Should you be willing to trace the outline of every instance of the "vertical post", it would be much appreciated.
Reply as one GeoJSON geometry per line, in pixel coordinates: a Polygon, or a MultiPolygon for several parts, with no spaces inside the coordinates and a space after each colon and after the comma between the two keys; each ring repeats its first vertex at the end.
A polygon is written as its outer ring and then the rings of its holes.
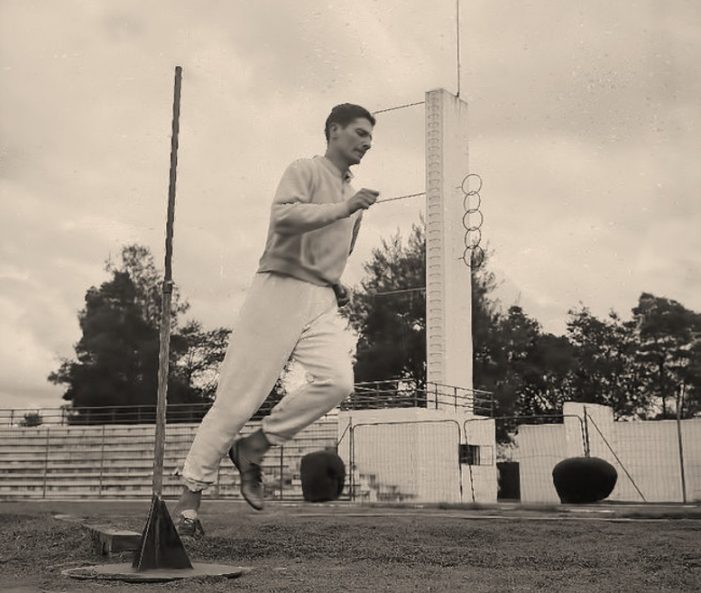
{"type": "Polygon", "coordinates": [[[217,475],[215,489],[215,495],[214,493],[215,498],[220,498],[221,492],[221,461],[217,467],[217,475]]]}
{"type": "Polygon", "coordinates": [[[426,295],[427,382],[472,389],[471,271],[462,260],[465,248],[462,221],[464,214],[462,183],[468,172],[468,148],[467,103],[443,89],[426,92],[425,107],[426,145],[426,295]]]}
{"type": "MultiPolygon", "coordinates": [[[[587,448],[588,447],[586,431],[584,427],[584,420],[580,416],[576,415],[574,417],[580,422],[579,426],[582,448],[582,454],[587,457],[587,448]]],[[[565,423],[566,414],[563,417],[563,423],[565,423]]]]}
{"type": "Polygon", "coordinates": [[[44,465],[43,478],[43,491],[42,498],[46,498],[47,487],[48,473],[48,465],[50,441],[50,430],[47,426],[46,432],[45,451],[44,465]]]}
{"type": "Polygon", "coordinates": [[[456,0],[456,58],[457,80],[457,89],[456,96],[460,98],[461,86],[461,47],[460,40],[461,42],[460,27],[460,0],[456,0]]]}
{"type": "Polygon", "coordinates": [[[104,456],[105,446],[105,437],[106,427],[103,423],[102,428],[102,434],[100,456],[100,461],[99,484],[99,492],[98,496],[102,498],[103,482],[104,456]]]}
{"type": "Polygon", "coordinates": [[[685,468],[683,444],[682,425],[681,420],[682,406],[684,395],[684,383],[680,388],[680,397],[678,401],[676,419],[678,442],[680,469],[680,474],[683,503],[687,503],[686,483],[685,474],[685,468]]]}
{"type": "Polygon", "coordinates": [[[182,68],[177,65],[175,73],[169,182],[165,248],[165,272],[162,293],[163,297],[160,330],[160,342],[157,407],[154,452],[153,475],[153,494],[160,497],[162,493],[167,395],[167,388],[169,364],[170,338],[171,304],[173,287],[172,274],[172,251],[175,199],[180,103],[182,68]]]}
{"type": "Polygon", "coordinates": [[[586,406],[583,406],[584,417],[583,419],[584,441],[584,456],[589,458],[590,454],[590,445],[588,423],[588,414],[586,406]]]}
{"type": "Polygon", "coordinates": [[[463,481],[462,466],[460,456],[460,451],[462,439],[460,424],[456,422],[457,427],[458,431],[457,448],[458,452],[457,459],[458,474],[459,484],[459,502],[462,503],[464,494],[463,485],[463,481]]]}
{"type": "Polygon", "coordinates": [[[280,448],[280,500],[283,500],[284,496],[283,494],[284,488],[284,446],[281,445],[280,448]]]}
{"type": "Polygon", "coordinates": [[[355,453],[354,440],[354,426],[352,426],[352,418],[349,418],[350,433],[349,434],[349,462],[350,478],[349,482],[350,490],[350,500],[355,502],[355,462],[354,457],[355,453]]]}

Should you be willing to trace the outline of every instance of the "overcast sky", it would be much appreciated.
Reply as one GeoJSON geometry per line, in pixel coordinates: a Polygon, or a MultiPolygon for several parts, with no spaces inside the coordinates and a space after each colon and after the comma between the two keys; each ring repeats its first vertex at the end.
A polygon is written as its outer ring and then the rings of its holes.
{"type": "MultiPolygon", "coordinates": [[[[190,314],[208,327],[230,326],[254,272],[264,243],[272,194],[284,167],[295,158],[324,153],[323,123],[332,105],[350,100],[375,110],[423,100],[425,91],[441,87],[456,93],[455,1],[298,1],[0,0],[0,406],[60,406],[62,389],[45,380],[80,337],[77,318],[87,288],[107,280],[103,262],[130,241],[148,245],[162,266],[174,66],[184,68],[175,234],[174,277],[192,306],[190,314]]],[[[626,318],[642,290],[676,299],[701,312],[700,235],[701,4],[692,0],[574,1],[462,1],[462,95],[470,109],[470,170],[483,176],[483,238],[495,252],[490,266],[503,284],[497,293],[505,307],[517,301],[550,332],[563,333],[568,310],[581,302],[603,317],[612,307],[626,318]]],[[[385,197],[424,191],[424,114],[421,106],[379,115],[374,148],[356,171],[356,185],[378,188],[385,197]]],[[[408,231],[423,210],[422,199],[379,205],[368,213],[345,278],[350,285],[361,281],[363,261],[382,236],[408,231]]]]}

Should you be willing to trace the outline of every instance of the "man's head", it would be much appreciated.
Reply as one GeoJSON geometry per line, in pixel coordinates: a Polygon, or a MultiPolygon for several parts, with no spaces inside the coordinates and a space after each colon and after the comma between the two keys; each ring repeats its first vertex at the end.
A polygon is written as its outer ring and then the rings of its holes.
{"type": "Polygon", "coordinates": [[[325,125],[325,134],[328,145],[327,154],[331,153],[337,158],[343,161],[347,166],[358,164],[372,144],[372,133],[375,123],[375,119],[369,111],[358,105],[346,103],[334,107],[327,119],[325,125]]]}

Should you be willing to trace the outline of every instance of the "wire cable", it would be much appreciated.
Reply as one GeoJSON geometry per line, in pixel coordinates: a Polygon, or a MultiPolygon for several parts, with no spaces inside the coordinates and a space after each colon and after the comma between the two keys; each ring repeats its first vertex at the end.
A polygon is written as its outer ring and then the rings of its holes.
{"type": "Polygon", "coordinates": [[[378,200],[374,203],[381,203],[412,198],[421,196],[425,196],[427,194],[424,192],[417,193],[404,195],[378,200]]]}
{"type": "Polygon", "coordinates": [[[383,109],[371,112],[373,116],[374,115],[402,109],[416,106],[425,104],[425,101],[411,103],[383,109]]]}
{"type": "Polygon", "coordinates": [[[457,91],[456,96],[460,98],[461,86],[461,56],[460,33],[460,0],[456,0],[456,51],[457,79],[457,91]]]}
{"type": "Polygon", "coordinates": [[[426,287],[422,286],[423,287],[416,287],[403,289],[399,289],[386,291],[381,291],[367,294],[369,295],[374,297],[381,296],[402,294],[418,292],[425,291],[426,287]]]}

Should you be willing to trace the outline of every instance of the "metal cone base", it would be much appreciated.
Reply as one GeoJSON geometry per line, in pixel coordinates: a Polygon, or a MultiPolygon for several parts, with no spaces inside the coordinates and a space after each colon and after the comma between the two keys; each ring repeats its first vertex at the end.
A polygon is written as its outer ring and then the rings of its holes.
{"type": "Polygon", "coordinates": [[[220,564],[200,563],[191,563],[164,502],[160,496],[154,494],[146,525],[132,563],[116,563],[66,569],[61,574],[79,579],[102,580],[117,580],[129,582],[162,582],[189,578],[218,576],[228,578],[234,578],[252,570],[248,568],[220,564]]]}
{"type": "Polygon", "coordinates": [[[139,546],[134,555],[133,568],[140,571],[166,568],[171,569],[181,569],[192,568],[192,565],[178,533],[168,511],[165,503],[160,496],[154,494],[146,524],[144,528],[139,546]]]}

